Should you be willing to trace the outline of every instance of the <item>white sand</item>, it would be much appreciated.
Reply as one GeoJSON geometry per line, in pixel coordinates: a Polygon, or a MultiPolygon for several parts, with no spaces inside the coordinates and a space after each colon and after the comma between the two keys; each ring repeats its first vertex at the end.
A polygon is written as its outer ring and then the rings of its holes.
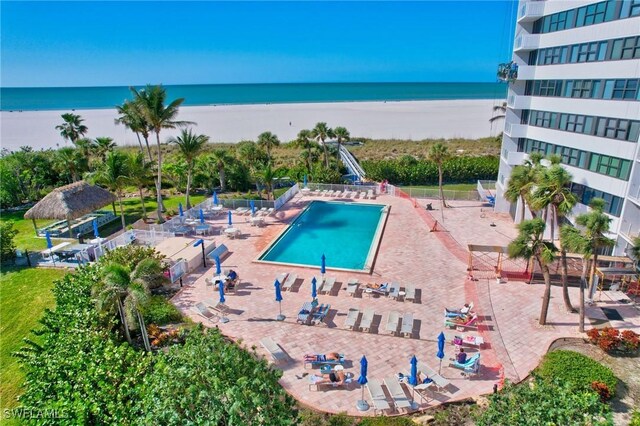
{"type": "MultiPolygon", "coordinates": [[[[502,100],[445,100],[437,101],[369,102],[240,105],[181,107],[179,119],[197,123],[196,131],[207,135],[215,142],[238,142],[242,140],[255,140],[261,132],[272,131],[283,141],[292,140],[301,129],[313,127],[316,122],[325,121],[330,127],[343,126],[349,130],[352,136],[382,139],[401,139],[418,140],[428,138],[477,138],[495,135],[502,130],[503,122],[500,121],[492,126],[489,120],[492,115],[492,106],[501,104],[502,100]]],[[[62,122],[60,115],[66,111],[33,111],[15,112],[1,111],[0,116],[0,145],[12,151],[24,145],[39,149],[66,145],[54,127],[62,122]]],[[[75,110],[83,117],[89,129],[88,137],[93,138],[103,136],[111,137],[120,145],[138,144],[135,135],[123,127],[115,125],[116,111],[112,109],[75,110]]],[[[167,130],[161,133],[162,140],[177,133],[172,130],[167,130]]]]}

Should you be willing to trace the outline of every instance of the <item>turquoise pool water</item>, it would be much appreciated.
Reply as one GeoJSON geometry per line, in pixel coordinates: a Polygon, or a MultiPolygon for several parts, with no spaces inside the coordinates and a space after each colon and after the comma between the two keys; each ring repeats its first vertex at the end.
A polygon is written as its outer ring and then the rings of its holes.
{"type": "Polygon", "coordinates": [[[322,254],[326,255],[326,268],[335,268],[361,270],[365,268],[374,240],[385,206],[381,205],[335,202],[313,201],[294,221],[260,258],[260,260],[274,262],[305,265],[315,267],[320,267],[322,254]]]}

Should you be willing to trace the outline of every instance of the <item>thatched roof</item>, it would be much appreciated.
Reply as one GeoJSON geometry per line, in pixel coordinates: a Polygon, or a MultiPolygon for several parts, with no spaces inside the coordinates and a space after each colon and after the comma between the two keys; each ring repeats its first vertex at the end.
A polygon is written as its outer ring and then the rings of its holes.
{"type": "Polygon", "coordinates": [[[108,191],[97,186],[90,185],[84,181],[80,181],[72,184],[56,188],[25,213],[24,217],[27,219],[74,219],[101,208],[115,201],[116,197],[108,191]]]}

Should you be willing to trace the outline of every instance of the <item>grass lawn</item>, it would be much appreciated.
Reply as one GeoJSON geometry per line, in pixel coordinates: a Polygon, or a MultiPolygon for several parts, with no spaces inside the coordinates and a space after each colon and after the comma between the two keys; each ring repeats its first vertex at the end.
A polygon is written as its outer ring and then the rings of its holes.
{"type": "MultiPolygon", "coordinates": [[[[475,191],[477,188],[477,183],[464,183],[460,184],[444,184],[443,187],[444,190],[469,191],[475,191]]],[[[438,185],[425,185],[423,186],[402,186],[401,189],[438,189],[438,185]]]]}
{"type": "Polygon", "coordinates": [[[20,268],[3,268],[0,277],[0,314],[2,318],[0,325],[0,393],[1,397],[0,406],[3,409],[17,406],[16,398],[21,392],[20,386],[24,379],[24,372],[19,368],[18,360],[10,355],[23,345],[22,339],[28,336],[31,329],[35,327],[45,308],[54,306],[54,298],[52,293],[53,281],[65,275],[66,271],[50,269],[20,268]]]}

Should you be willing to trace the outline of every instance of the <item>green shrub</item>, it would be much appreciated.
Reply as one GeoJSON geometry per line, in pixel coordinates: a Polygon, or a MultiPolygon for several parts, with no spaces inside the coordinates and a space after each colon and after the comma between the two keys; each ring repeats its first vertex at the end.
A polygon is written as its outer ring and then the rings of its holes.
{"type": "Polygon", "coordinates": [[[14,241],[15,236],[18,234],[18,231],[13,228],[13,222],[8,221],[6,222],[0,222],[0,261],[3,262],[14,259],[16,255],[16,249],[14,241]]]}
{"type": "Polygon", "coordinates": [[[536,377],[532,382],[526,382],[516,385],[507,382],[501,391],[489,397],[489,406],[476,418],[478,426],[525,425],[537,426],[548,425],[612,425],[609,406],[600,402],[600,398],[595,392],[588,390],[578,390],[569,383],[558,380],[547,381],[536,377]]]}
{"type": "Polygon", "coordinates": [[[582,390],[591,390],[593,382],[601,382],[607,386],[611,397],[615,395],[615,390],[618,380],[610,369],[604,366],[588,357],[577,352],[561,350],[557,350],[546,354],[536,372],[541,378],[549,381],[556,379],[571,385],[576,388],[582,390]]]}
{"type": "Polygon", "coordinates": [[[106,253],[103,257],[100,258],[100,264],[105,265],[109,263],[114,263],[119,264],[132,271],[142,260],[149,258],[154,258],[158,260],[162,263],[165,257],[159,253],[153,248],[142,246],[130,245],[125,247],[119,247],[106,253]]]}
{"type": "Polygon", "coordinates": [[[146,324],[164,325],[169,323],[182,321],[182,315],[175,306],[164,297],[158,295],[150,297],[146,305],[141,310],[146,324]]]}
{"type": "Polygon", "coordinates": [[[415,424],[410,418],[404,417],[367,417],[362,420],[359,424],[359,426],[415,426],[415,424]]]}
{"type": "Polygon", "coordinates": [[[632,414],[629,426],[640,426],[640,410],[636,409],[635,409],[632,414]]]}

